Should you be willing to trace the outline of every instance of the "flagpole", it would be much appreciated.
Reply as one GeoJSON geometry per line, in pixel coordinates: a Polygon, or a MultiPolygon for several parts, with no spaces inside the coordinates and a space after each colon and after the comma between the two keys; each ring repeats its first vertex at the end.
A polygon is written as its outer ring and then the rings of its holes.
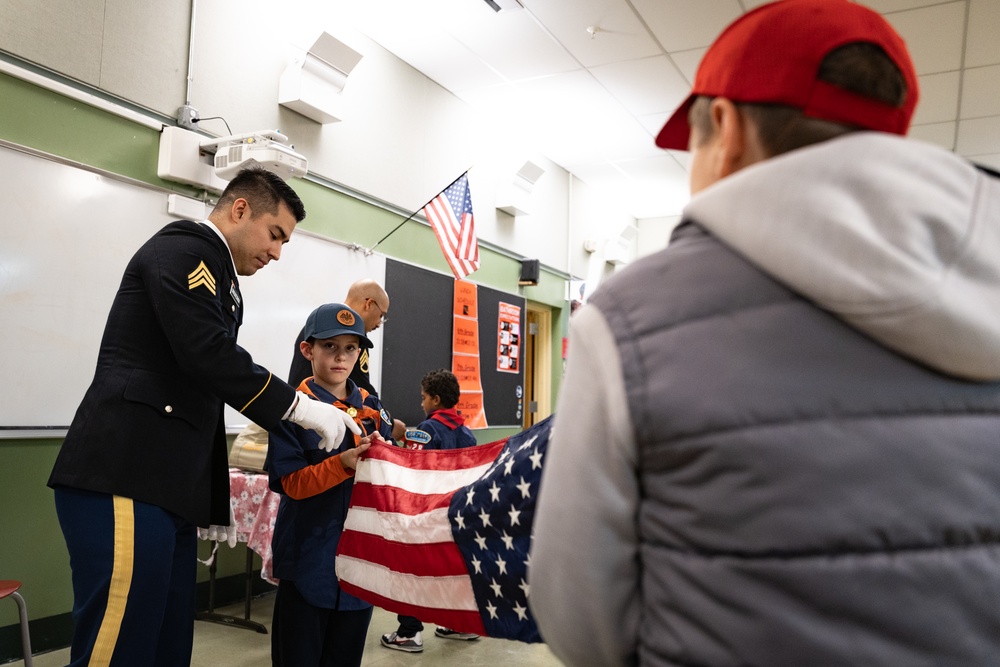
{"type": "Polygon", "coordinates": [[[412,219],[443,192],[456,183],[460,179],[467,174],[471,167],[463,172],[444,188],[417,210],[412,213],[369,249],[364,253],[369,256],[379,244],[394,233],[407,222],[412,219]]]}

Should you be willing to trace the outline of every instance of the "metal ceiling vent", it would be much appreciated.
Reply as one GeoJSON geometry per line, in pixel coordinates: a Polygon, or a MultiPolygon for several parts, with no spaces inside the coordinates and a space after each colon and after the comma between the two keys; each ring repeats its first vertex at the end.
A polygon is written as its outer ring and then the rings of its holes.
{"type": "Polygon", "coordinates": [[[496,12],[509,11],[514,11],[523,9],[523,5],[517,0],[484,0],[485,3],[496,12]]]}

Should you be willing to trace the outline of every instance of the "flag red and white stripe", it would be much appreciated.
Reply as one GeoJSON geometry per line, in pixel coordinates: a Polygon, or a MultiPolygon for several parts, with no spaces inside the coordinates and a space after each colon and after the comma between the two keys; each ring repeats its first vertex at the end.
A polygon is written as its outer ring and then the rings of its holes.
{"type": "Polygon", "coordinates": [[[356,471],[349,510],[336,556],[336,571],[342,589],[384,609],[463,632],[527,642],[542,641],[529,608],[527,574],[534,511],[551,424],[551,416],[524,431],[494,443],[452,450],[410,450],[375,443],[364,455],[356,471]]]}
{"type": "Polygon", "coordinates": [[[454,629],[486,635],[465,561],[453,539],[448,514],[449,504],[455,491],[474,482],[491,466],[504,442],[452,450],[412,450],[375,444],[355,475],[351,503],[336,561],[338,577],[344,590],[382,607],[454,629]]]}
{"type": "Polygon", "coordinates": [[[480,265],[478,242],[475,230],[470,188],[467,173],[465,173],[424,207],[423,212],[434,230],[445,257],[456,279],[461,279],[478,269],[480,265]]]}

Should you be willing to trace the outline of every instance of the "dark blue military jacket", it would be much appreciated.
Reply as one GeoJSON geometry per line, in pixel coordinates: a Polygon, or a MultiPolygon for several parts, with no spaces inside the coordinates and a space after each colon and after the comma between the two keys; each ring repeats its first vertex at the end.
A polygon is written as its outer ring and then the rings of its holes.
{"type": "Polygon", "coordinates": [[[146,242],[130,260],[110,312],[101,345],[95,376],[74,418],[50,476],[49,484],[118,495],[163,507],[195,525],[229,524],[229,477],[222,403],[226,402],[266,429],[276,425],[294,400],[294,389],[257,364],[236,342],[244,310],[237,277],[227,245],[209,225],[180,220],[166,226],[146,242]]]}

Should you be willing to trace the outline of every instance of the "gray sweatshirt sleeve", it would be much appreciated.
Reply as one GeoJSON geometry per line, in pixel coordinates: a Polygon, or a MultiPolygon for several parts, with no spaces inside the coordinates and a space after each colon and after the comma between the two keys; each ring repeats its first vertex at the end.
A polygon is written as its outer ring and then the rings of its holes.
{"type": "Polygon", "coordinates": [[[639,617],[639,574],[637,523],[638,498],[637,457],[618,349],[608,324],[598,309],[588,305],[577,312],[571,320],[568,362],[555,417],[539,495],[529,567],[530,605],[544,640],[556,656],[568,665],[609,667],[634,664],[639,617]]]}

